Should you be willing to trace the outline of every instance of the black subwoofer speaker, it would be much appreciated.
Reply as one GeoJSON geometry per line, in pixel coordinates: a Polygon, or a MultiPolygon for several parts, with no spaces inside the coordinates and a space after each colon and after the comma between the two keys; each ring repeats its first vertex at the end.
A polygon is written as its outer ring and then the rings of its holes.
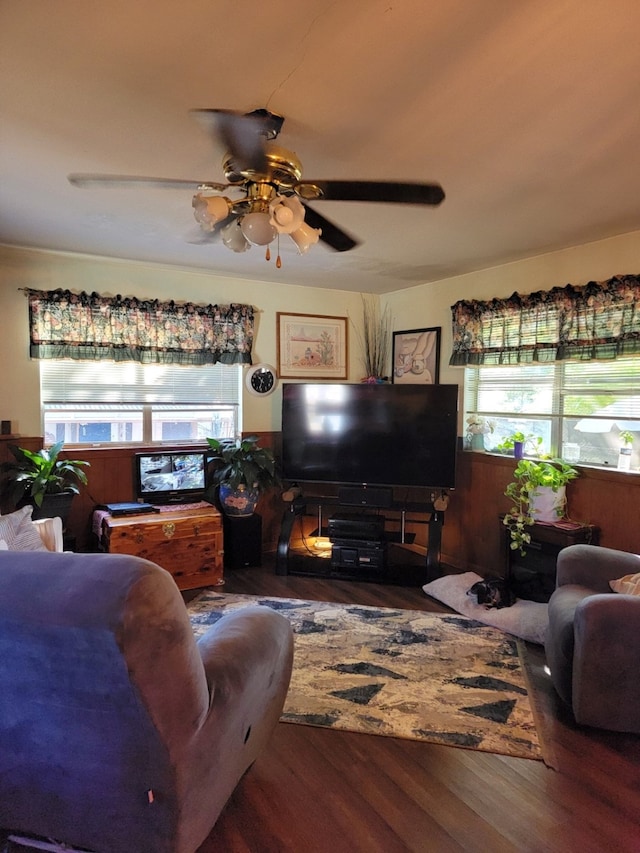
{"type": "Polygon", "coordinates": [[[261,543],[262,531],[262,519],[259,514],[255,513],[246,517],[231,517],[223,514],[224,555],[224,567],[233,569],[260,566],[262,553],[261,543]]]}

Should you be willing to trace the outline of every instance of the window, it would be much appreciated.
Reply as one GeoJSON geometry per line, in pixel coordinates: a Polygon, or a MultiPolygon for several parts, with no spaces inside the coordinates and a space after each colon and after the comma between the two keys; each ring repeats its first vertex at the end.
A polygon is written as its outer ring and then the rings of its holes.
{"type": "Polygon", "coordinates": [[[240,365],[218,364],[194,367],[163,364],[142,364],[133,362],[42,360],[40,364],[41,398],[43,411],[45,443],[61,440],[70,445],[122,443],[202,442],[208,437],[234,437],[240,432],[240,414],[242,369],[240,365]]]}
{"type": "Polygon", "coordinates": [[[541,438],[540,451],[554,455],[560,455],[568,461],[592,465],[617,467],[618,454],[626,432],[633,438],[631,468],[637,470],[640,465],[640,355],[606,361],[558,361],[546,364],[515,366],[484,366],[465,369],[465,415],[478,414],[495,421],[494,431],[485,436],[485,449],[495,450],[506,437],[517,431],[533,439],[541,438]]]}
{"type": "Polygon", "coordinates": [[[517,431],[535,442],[539,451],[586,464],[638,468],[640,445],[640,277],[623,274],[601,282],[591,281],[581,286],[568,285],[528,294],[515,293],[505,299],[459,301],[452,306],[453,346],[450,364],[465,367],[465,416],[479,415],[495,422],[494,430],[483,438],[486,449],[496,449],[504,439],[517,431]]]}

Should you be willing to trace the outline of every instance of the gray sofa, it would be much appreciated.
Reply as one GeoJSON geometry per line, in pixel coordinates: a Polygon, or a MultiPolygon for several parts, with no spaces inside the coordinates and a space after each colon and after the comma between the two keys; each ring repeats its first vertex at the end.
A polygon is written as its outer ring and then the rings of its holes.
{"type": "Polygon", "coordinates": [[[203,842],[239,780],[255,760],[274,729],[281,714],[291,674],[293,647],[291,623],[265,607],[249,607],[224,617],[196,644],[183,600],[171,576],[152,562],[122,555],[0,551],[0,828],[24,834],[51,838],[68,845],[106,853],[192,853],[203,842]]]}
{"type": "Polygon", "coordinates": [[[640,556],[607,548],[581,544],[566,547],[558,555],[556,588],[549,601],[549,624],[545,644],[546,655],[555,689],[564,702],[571,708],[577,723],[615,731],[640,733],[640,596],[612,592],[609,581],[640,572],[640,556]]]}

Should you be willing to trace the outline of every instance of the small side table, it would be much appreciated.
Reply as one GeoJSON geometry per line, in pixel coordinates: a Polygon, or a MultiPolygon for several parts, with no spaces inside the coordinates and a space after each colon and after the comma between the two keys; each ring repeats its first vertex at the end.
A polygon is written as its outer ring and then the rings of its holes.
{"type": "Polygon", "coordinates": [[[547,603],[556,586],[556,563],[558,554],[563,548],[575,544],[598,544],[599,536],[599,528],[568,521],[559,521],[555,523],[535,523],[531,528],[531,543],[525,547],[526,555],[522,557],[519,550],[510,549],[511,541],[508,530],[503,523],[504,515],[500,515],[500,530],[501,548],[504,558],[504,576],[515,594],[518,598],[547,603]]]}
{"type": "Polygon", "coordinates": [[[224,549],[224,568],[235,569],[260,566],[262,561],[262,517],[255,512],[250,516],[240,516],[236,517],[228,516],[223,513],[224,549]]]}

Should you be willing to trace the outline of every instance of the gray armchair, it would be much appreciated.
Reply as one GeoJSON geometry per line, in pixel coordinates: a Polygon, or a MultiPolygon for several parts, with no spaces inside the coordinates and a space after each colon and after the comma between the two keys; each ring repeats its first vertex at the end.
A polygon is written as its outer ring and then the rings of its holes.
{"type": "Polygon", "coordinates": [[[151,562],[123,555],[32,552],[0,552],[0,828],[24,835],[52,838],[61,843],[106,853],[193,853],[205,839],[237,783],[261,751],[280,717],[291,674],[293,641],[289,621],[265,607],[249,607],[225,616],[196,643],[181,595],[171,575],[151,562]]]}
{"type": "Polygon", "coordinates": [[[564,702],[571,707],[578,723],[615,731],[640,733],[640,596],[614,593],[609,586],[609,581],[640,572],[640,556],[607,548],[580,544],[565,548],[558,554],[556,587],[549,602],[549,624],[545,645],[546,655],[555,689],[564,702]]]}

